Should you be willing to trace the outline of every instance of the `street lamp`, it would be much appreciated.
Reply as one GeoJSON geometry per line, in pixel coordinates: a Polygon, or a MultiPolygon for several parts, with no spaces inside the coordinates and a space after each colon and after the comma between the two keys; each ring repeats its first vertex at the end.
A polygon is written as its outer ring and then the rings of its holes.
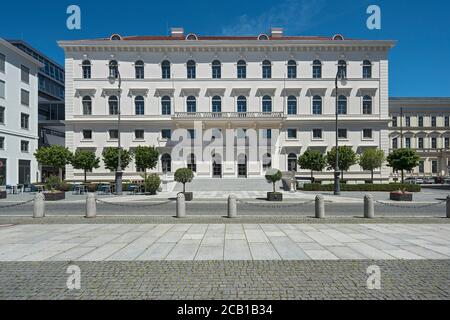
{"type": "Polygon", "coordinates": [[[117,65],[115,65],[113,69],[110,70],[110,74],[108,79],[111,84],[114,84],[115,80],[118,79],[118,111],[117,109],[118,115],[118,163],[117,168],[115,174],[115,191],[116,195],[122,195],[122,179],[123,173],[121,165],[122,165],[121,160],[121,129],[120,125],[121,117],[121,108],[120,104],[121,98],[121,76],[117,65]]]}
{"type": "Polygon", "coordinates": [[[338,106],[338,80],[344,80],[346,76],[343,68],[338,62],[338,68],[335,80],[335,133],[336,139],[335,143],[336,153],[335,167],[334,176],[334,195],[341,195],[340,188],[340,178],[339,157],[339,146],[338,141],[339,143],[338,130],[338,113],[339,115],[338,106]]]}

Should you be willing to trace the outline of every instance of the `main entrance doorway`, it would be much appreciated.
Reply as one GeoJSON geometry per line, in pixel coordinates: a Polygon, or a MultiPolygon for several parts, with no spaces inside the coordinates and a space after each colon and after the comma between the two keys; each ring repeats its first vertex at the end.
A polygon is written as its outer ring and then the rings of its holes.
{"type": "Polygon", "coordinates": [[[238,177],[241,178],[247,178],[247,156],[245,155],[239,155],[238,160],[238,177]]]}

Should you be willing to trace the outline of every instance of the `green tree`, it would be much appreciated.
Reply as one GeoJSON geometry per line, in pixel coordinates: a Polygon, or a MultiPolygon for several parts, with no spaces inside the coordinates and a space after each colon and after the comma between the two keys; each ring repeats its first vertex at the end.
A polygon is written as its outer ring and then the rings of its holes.
{"type": "Polygon", "coordinates": [[[53,146],[43,147],[39,148],[34,154],[36,160],[42,165],[49,166],[59,169],[59,179],[62,180],[62,170],[66,165],[70,164],[73,154],[69,150],[69,149],[59,145],[51,145],[53,146]]]}
{"type": "Polygon", "coordinates": [[[76,169],[84,170],[84,181],[86,184],[87,180],[87,171],[89,171],[93,169],[94,168],[99,168],[99,164],[100,160],[95,154],[93,151],[83,150],[77,150],[74,155],[71,161],[72,166],[76,169]]]}
{"type": "Polygon", "coordinates": [[[282,174],[280,170],[276,169],[270,169],[268,170],[267,171],[265,177],[268,183],[272,183],[273,185],[273,191],[275,194],[276,190],[276,182],[280,181],[282,178],[282,174]]]}
{"type": "Polygon", "coordinates": [[[409,171],[418,166],[420,158],[417,154],[415,150],[407,148],[397,149],[393,151],[389,154],[387,158],[388,166],[393,168],[395,170],[401,170],[401,179],[402,185],[404,182],[404,170],[409,171]]]}
{"type": "Polygon", "coordinates": [[[193,172],[191,169],[187,168],[181,168],[175,171],[174,178],[175,181],[183,184],[183,193],[185,193],[185,185],[186,183],[190,183],[193,180],[194,176],[193,172]]]}
{"type": "Polygon", "coordinates": [[[373,184],[374,180],[374,170],[381,167],[382,166],[384,161],[385,161],[385,154],[383,150],[379,149],[370,148],[364,150],[359,159],[359,163],[363,170],[371,171],[371,181],[373,184]]]}
{"type": "Polygon", "coordinates": [[[155,147],[151,146],[139,146],[135,149],[134,154],[134,155],[136,166],[137,168],[145,170],[144,171],[144,181],[147,176],[147,169],[153,169],[157,166],[159,154],[158,150],[155,147]]]}
{"type": "MultiPolygon", "coordinates": [[[[118,152],[118,148],[116,147],[107,147],[109,148],[104,148],[102,155],[105,168],[111,171],[116,171],[118,166],[118,158],[119,160],[118,152]]],[[[124,170],[129,164],[131,160],[131,155],[129,151],[125,149],[121,149],[121,169],[124,170]]]]}
{"type": "MultiPolygon", "coordinates": [[[[339,170],[341,170],[341,178],[344,179],[344,171],[348,171],[351,166],[357,164],[357,155],[350,146],[339,146],[339,170]]],[[[332,150],[327,153],[326,158],[328,165],[328,169],[332,170],[335,168],[336,160],[336,149],[334,146],[332,150]]]]}
{"type": "Polygon", "coordinates": [[[151,194],[156,194],[160,186],[161,182],[159,175],[155,173],[149,175],[144,178],[144,184],[145,192],[149,192],[151,194]]]}
{"type": "Polygon", "coordinates": [[[321,172],[326,166],[326,158],[320,151],[308,149],[304,154],[299,157],[298,162],[299,165],[302,169],[311,170],[311,181],[314,182],[313,172],[316,171],[321,172]]]}

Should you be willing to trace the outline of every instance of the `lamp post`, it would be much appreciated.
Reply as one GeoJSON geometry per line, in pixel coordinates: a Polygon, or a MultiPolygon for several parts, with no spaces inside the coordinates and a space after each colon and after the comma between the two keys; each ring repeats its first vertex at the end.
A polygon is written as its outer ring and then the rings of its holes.
{"type": "Polygon", "coordinates": [[[123,175],[121,159],[121,125],[120,127],[121,119],[121,107],[120,103],[121,99],[121,76],[117,64],[114,69],[110,71],[110,74],[108,78],[109,82],[113,84],[117,78],[118,82],[118,111],[117,109],[118,115],[118,163],[117,168],[115,174],[115,195],[122,195],[122,177],[123,175]]]}
{"type": "Polygon", "coordinates": [[[334,195],[339,195],[341,194],[340,189],[340,178],[339,157],[339,150],[338,123],[338,113],[339,115],[338,106],[338,80],[341,80],[345,78],[344,70],[339,69],[340,65],[338,63],[338,68],[335,80],[335,133],[336,139],[335,143],[336,153],[335,170],[334,175],[334,195]]]}

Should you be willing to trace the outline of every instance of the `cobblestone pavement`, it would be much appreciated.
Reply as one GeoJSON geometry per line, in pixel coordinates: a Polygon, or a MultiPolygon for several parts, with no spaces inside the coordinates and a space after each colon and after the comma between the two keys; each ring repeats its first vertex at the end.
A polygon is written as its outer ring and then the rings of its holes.
{"type": "Polygon", "coordinates": [[[186,224],[73,224],[21,225],[0,227],[0,261],[126,261],[173,260],[178,261],[209,260],[391,260],[450,259],[450,224],[280,224],[186,224]]]}
{"type": "Polygon", "coordinates": [[[393,260],[395,261],[229,261],[179,262],[171,261],[131,262],[76,262],[81,271],[81,288],[77,290],[67,290],[66,283],[68,278],[67,267],[74,263],[64,262],[0,262],[0,299],[166,299],[170,300],[197,299],[244,299],[248,300],[261,299],[288,300],[311,299],[435,299],[450,300],[450,260],[433,260],[411,261],[393,260]],[[367,288],[367,268],[372,265],[380,266],[381,273],[381,290],[371,290],[367,288]]]}

